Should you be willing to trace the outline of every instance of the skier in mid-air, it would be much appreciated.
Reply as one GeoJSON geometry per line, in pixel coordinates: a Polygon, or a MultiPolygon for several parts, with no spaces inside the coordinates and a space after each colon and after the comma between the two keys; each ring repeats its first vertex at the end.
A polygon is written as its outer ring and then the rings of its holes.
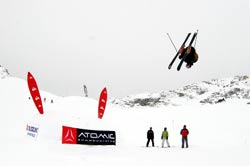
{"type": "Polygon", "coordinates": [[[180,51],[180,54],[179,59],[182,59],[184,56],[185,52],[187,52],[187,55],[184,61],[185,63],[186,61],[186,66],[187,68],[191,68],[194,63],[198,61],[198,55],[194,47],[190,47],[188,50],[188,47],[184,48],[186,47],[182,47],[180,51]]]}
{"type": "Polygon", "coordinates": [[[180,70],[183,63],[184,62],[186,63],[186,67],[189,68],[191,68],[193,64],[197,62],[198,60],[198,55],[195,49],[195,45],[194,48],[192,45],[195,40],[197,36],[198,30],[194,33],[187,47],[185,47],[185,45],[191,34],[192,33],[188,33],[188,34],[183,43],[179,49],[180,50],[177,50],[169,35],[168,35],[177,52],[176,53],[176,54],[170,63],[168,67],[168,69],[172,69],[171,68],[173,64],[179,55],[179,58],[182,61],[180,61],[177,68],[178,72],[180,70]]]}

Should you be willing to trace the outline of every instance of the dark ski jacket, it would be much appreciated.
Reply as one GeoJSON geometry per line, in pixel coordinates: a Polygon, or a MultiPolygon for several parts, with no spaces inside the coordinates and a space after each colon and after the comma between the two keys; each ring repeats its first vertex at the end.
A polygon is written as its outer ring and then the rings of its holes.
{"type": "Polygon", "coordinates": [[[154,133],[152,129],[150,129],[149,131],[148,129],[147,135],[147,139],[154,139],[154,133]]]}
{"type": "MultiPolygon", "coordinates": [[[[191,47],[191,51],[190,52],[186,57],[185,61],[188,65],[192,66],[193,64],[194,63],[198,61],[198,53],[197,55],[196,51],[194,47],[191,47]]],[[[182,59],[184,55],[187,50],[188,47],[184,49],[181,54],[179,58],[182,59]]]]}

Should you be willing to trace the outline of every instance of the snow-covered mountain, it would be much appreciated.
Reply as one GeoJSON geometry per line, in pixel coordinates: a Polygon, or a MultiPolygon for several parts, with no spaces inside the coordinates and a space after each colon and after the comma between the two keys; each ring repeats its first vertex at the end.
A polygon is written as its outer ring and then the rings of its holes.
{"type": "Polygon", "coordinates": [[[9,76],[9,73],[7,69],[0,65],[0,79],[7,78],[5,77],[9,76]]]}
{"type": "Polygon", "coordinates": [[[204,105],[197,105],[193,104],[176,107],[169,105],[161,107],[150,107],[130,108],[118,107],[108,102],[103,119],[98,119],[97,113],[98,103],[96,100],[87,97],[75,96],[62,97],[40,90],[42,98],[47,100],[43,100],[44,114],[39,114],[33,102],[29,98],[30,94],[28,88],[26,80],[12,77],[7,77],[4,79],[0,79],[0,114],[0,126],[1,136],[0,147],[1,165],[5,165],[9,166],[16,165],[34,165],[38,166],[51,165],[58,166],[75,165],[82,163],[87,166],[97,166],[101,165],[106,166],[140,165],[149,166],[156,163],[159,165],[167,161],[171,165],[180,166],[187,165],[198,166],[202,165],[207,166],[235,165],[248,166],[250,162],[249,154],[250,152],[250,137],[249,106],[244,99],[227,101],[230,98],[246,98],[249,102],[249,81],[248,77],[244,76],[221,80],[214,80],[184,87],[176,90],[158,94],[147,94],[134,96],[134,101],[148,102],[154,100],[156,105],[162,100],[167,99],[174,103],[190,103],[195,102],[199,103],[208,97],[218,99],[214,92],[221,92],[221,96],[225,97],[226,102],[212,105],[208,104],[204,105]],[[111,130],[116,132],[116,146],[99,146],[62,144],[62,126],[67,126],[95,130],[111,130]],[[187,125],[190,132],[188,149],[182,149],[180,131],[184,124],[187,125]],[[155,133],[155,148],[145,148],[146,140],[146,133],[151,125],[155,133]],[[169,135],[170,148],[158,148],[162,146],[161,134],[164,127],[168,127],[169,135]],[[27,132],[27,125],[31,125],[38,128],[36,138],[30,137],[27,132]],[[162,96],[158,101],[157,96],[162,96]],[[49,102],[53,98],[53,103],[49,102]]]}
{"type": "Polygon", "coordinates": [[[236,76],[228,78],[222,79],[213,79],[209,81],[205,81],[198,83],[191,84],[175,90],[166,91],[159,93],[148,93],[128,96],[122,99],[114,99],[110,100],[110,103],[121,106],[129,107],[142,106],[148,106],[155,107],[153,106],[172,105],[182,105],[198,103],[203,104],[214,104],[222,102],[226,102],[227,100],[234,99],[245,99],[246,103],[250,104],[250,81],[249,76],[236,76]]]}

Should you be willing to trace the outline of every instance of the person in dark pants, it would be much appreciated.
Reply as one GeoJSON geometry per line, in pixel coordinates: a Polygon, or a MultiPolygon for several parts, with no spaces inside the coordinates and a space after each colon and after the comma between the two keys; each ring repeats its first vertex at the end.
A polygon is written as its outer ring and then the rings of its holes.
{"type": "Polygon", "coordinates": [[[147,140],[148,138],[146,146],[148,147],[150,140],[151,140],[153,148],[154,146],[154,133],[152,129],[152,127],[150,127],[150,128],[147,132],[147,140]]]}
{"type": "Polygon", "coordinates": [[[184,125],[183,128],[180,133],[182,136],[182,148],[184,148],[184,144],[186,144],[186,148],[188,148],[188,136],[189,132],[187,128],[186,129],[186,125],[184,125]]]}
{"type": "Polygon", "coordinates": [[[180,52],[181,53],[179,57],[179,59],[182,59],[186,51],[187,53],[187,55],[184,61],[186,62],[186,66],[187,68],[191,68],[194,63],[198,61],[198,55],[194,47],[190,47],[190,49],[187,48],[189,47],[185,48],[183,47],[180,52]]]}

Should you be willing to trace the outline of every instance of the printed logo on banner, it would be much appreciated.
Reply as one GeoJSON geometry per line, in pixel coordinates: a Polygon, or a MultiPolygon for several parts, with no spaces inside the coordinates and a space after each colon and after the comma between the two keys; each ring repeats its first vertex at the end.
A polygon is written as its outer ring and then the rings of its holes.
{"type": "Polygon", "coordinates": [[[71,144],[79,144],[98,145],[115,145],[116,143],[116,136],[115,131],[107,131],[93,130],[81,129],[64,126],[62,126],[62,143],[71,144]]]}
{"type": "Polygon", "coordinates": [[[115,145],[116,143],[116,136],[114,131],[109,131],[91,130],[81,129],[77,129],[78,136],[77,143],[80,144],[98,145],[115,145]]]}
{"type": "Polygon", "coordinates": [[[75,128],[64,126],[63,126],[62,141],[63,145],[64,143],[71,144],[75,144],[77,143],[76,139],[77,141],[77,129],[75,128]]]}
{"type": "Polygon", "coordinates": [[[35,124],[27,124],[26,127],[26,131],[28,136],[35,139],[37,138],[39,130],[39,125],[35,124]]]}

